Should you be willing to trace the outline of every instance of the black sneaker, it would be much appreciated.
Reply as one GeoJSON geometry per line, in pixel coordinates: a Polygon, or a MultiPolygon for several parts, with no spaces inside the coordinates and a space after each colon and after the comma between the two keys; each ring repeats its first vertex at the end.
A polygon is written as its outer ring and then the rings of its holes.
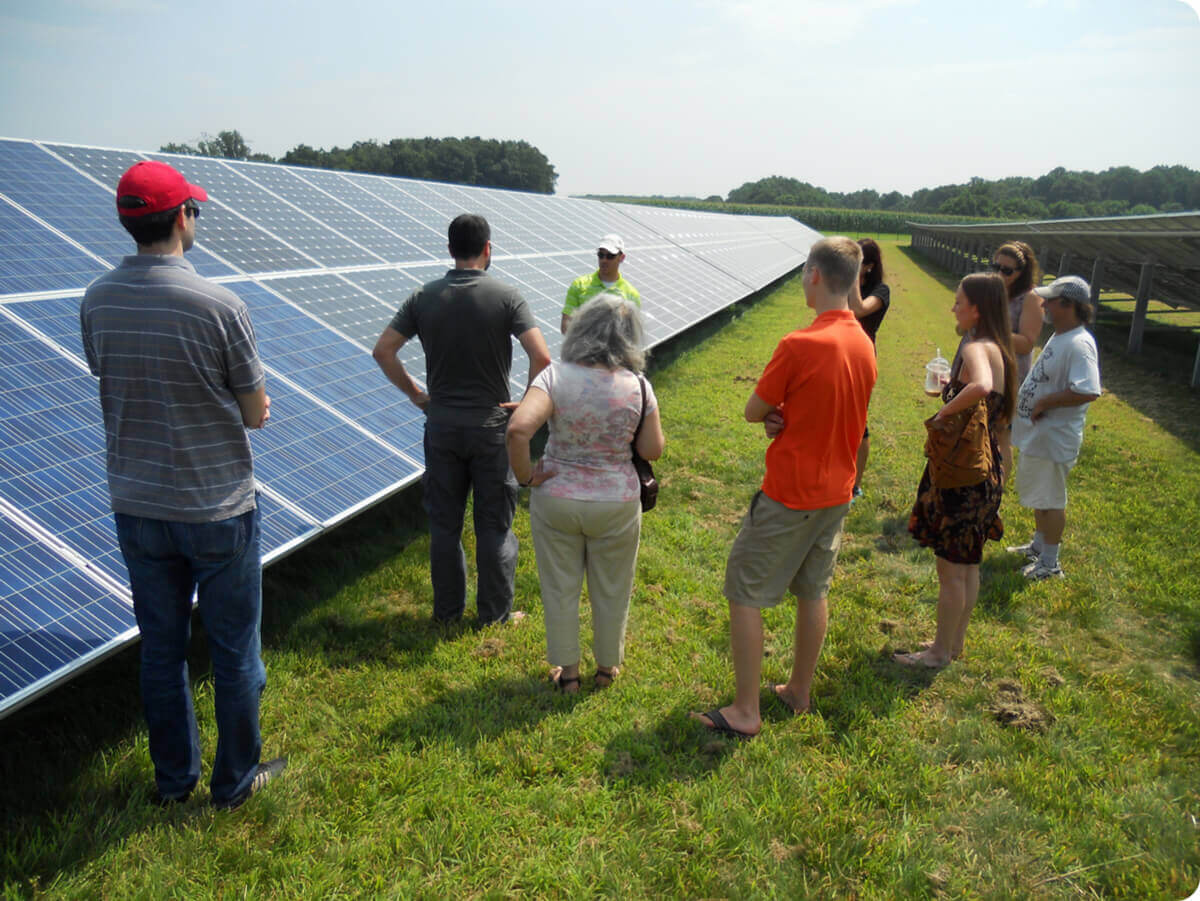
{"type": "Polygon", "coordinates": [[[239,796],[224,802],[213,801],[213,805],[216,809],[230,811],[238,808],[252,795],[263,788],[266,784],[282,774],[287,765],[287,757],[280,757],[258,765],[255,775],[248,789],[239,796]]]}

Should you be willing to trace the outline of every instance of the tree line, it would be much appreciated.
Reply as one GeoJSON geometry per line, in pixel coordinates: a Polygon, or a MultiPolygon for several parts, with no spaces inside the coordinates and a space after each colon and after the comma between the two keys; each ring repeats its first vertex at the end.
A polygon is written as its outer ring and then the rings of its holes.
{"type": "Polygon", "coordinates": [[[730,192],[725,201],[734,203],[889,211],[989,218],[1020,219],[1070,218],[1156,213],[1200,209],[1200,172],[1181,166],[1157,166],[1143,172],[1128,166],[1110,168],[1102,172],[1074,171],[1059,167],[1037,178],[1013,177],[996,180],[973,178],[967,183],[920,189],[908,195],[895,191],[882,194],[870,188],[848,193],[832,192],[794,178],[772,176],[743,184],[730,192]]]}
{"type": "Polygon", "coordinates": [[[454,138],[397,138],[383,143],[373,140],[359,141],[346,148],[317,149],[302,142],[276,160],[266,154],[252,152],[247,142],[237,130],[220,131],[216,137],[204,135],[192,144],[165,144],[160,151],[243,160],[249,160],[413,178],[418,179],[553,194],[558,175],[554,167],[539,149],[525,141],[485,139],[478,137],[454,138]]]}

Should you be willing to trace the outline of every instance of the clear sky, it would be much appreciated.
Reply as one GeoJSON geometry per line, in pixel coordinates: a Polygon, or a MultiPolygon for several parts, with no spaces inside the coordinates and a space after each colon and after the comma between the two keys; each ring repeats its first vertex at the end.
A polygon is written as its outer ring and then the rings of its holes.
{"type": "Polygon", "coordinates": [[[833,190],[912,190],[979,177],[1038,176],[1057,166],[1097,171],[1114,165],[1182,164],[1200,170],[1200,15],[1180,0],[700,0],[694,2],[538,0],[508,4],[442,0],[209,1],[195,4],[150,0],[0,0],[0,135],[144,150],[237,128],[255,150],[278,156],[301,142],[324,148],[373,138],[469,136],[527,140],[544,152],[559,172],[558,193],[725,194],[745,182],[778,173],[833,190]]]}

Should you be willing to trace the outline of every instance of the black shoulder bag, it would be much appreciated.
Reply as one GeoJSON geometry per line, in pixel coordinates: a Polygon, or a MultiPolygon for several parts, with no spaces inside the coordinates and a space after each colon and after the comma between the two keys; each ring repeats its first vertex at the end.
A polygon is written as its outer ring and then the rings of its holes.
{"type": "Polygon", "coordinates": [[[658,493],[658,484],[650,463],[637,452],[637,439],[645,419],[646,392],[645,383],[641,374],[637,374],[641,393],[641,416],[631,444],[632,456],[632,461],[639,480],[640,490],[641,507],[643,512],[651,510],[655,507],[658,493]]]}

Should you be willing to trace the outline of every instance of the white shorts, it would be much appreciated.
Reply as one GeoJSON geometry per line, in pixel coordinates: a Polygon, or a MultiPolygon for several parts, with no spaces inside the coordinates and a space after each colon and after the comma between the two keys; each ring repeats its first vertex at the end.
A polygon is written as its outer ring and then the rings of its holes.
{"type": "Polygon", "coordinates": [[[1063,463],[1023,453],[1019,457],[1016,474],[1016,480],[1021,506],[1037,510],[1064,510],[1067,503],[1066,478],[1076,462],[1063,463]]]}

